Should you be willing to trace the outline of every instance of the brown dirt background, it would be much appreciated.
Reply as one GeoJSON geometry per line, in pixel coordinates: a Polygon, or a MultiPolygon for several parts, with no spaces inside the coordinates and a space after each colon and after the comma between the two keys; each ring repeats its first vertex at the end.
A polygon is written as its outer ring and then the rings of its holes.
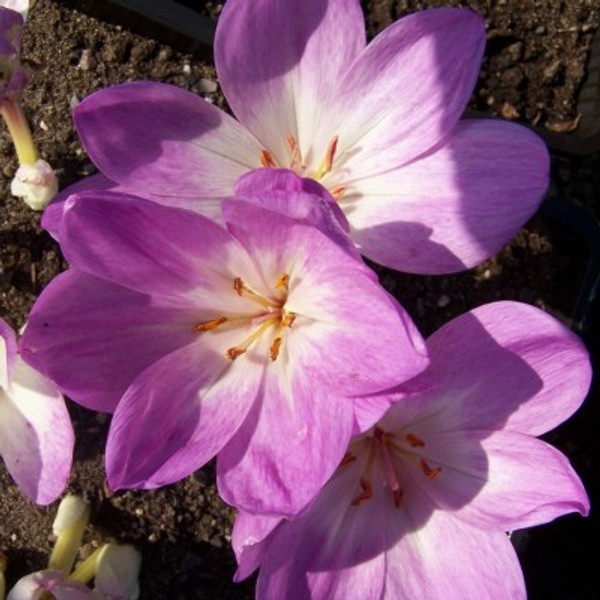
{"type": "MultiPolygon", "coordinates": [[[[87,95],[110,84],[137,79],[165,81],[193,91],[224,107],[223,99],[210,83],[217,81],[210,53],[184,54],[142,23],[126,22],[111,3],[37,0],[26,27],[23,56],[33,71],[23,102],[42,156],[56,168],[62,187],[96,171],[78,143],[70,118],[71,106],[87,95]]],[[[105,486],[101,456],[109,420],[70,404],[77,436],[74,469],[69,490],[84,494],[95,507],[81,557],[106,539],[134,542],[143,552],[142,598],[184,600],[209,599],[247,599],[253,597],[253,582],[236,585],[230,582],[236,565],[228,545],[232,512],[219,501],[214,484],[214,465],[209,465],[176,485],[150,492],[122,492],[110,495],[105,486]]],[[[590,45],[600,17],[600,0],[570,2],[557,0],[486,0],[452,1],[375,0],[363,2],[370,36],[410,11],[435,6],[466,5],[486,16],[488,45],[480,78],[470,108],[555,131],[573,129],[577,118],[576,98],[583,83],[590,45]]],[[[578,296],[591,256],[580,227],[594,228],[586,214],[600,215],[599,154],[579,158],[555,152],[552,191],[586,212],[574,227],[550,210],[540,212],[500,253],[476,269],[449,277],[423,277],[404,275],[378,268],[382,283],[406,306],[425,335],[430,333],[447,320],[479,304],[500,299],[520,300],[544,308],[569,324],[582,304],[578,296]]],[[[0,127],[0,315],[16,328],[24,324],[28,311],[40,291],[66,265],[55,243],[39,228],[39,218],[7,191],[17,165],[6,129],[0,127]]],[[[600,596],[600,576],[593,557],[598,550],[599,526],[594,514],[588,520],[569,516],[556,523],[519,534],[515,537],[532,599],[588,599],[600,596]]],[[[51,525],[56,507],[38,508],[23,498],[0,463],[0,549],[7,553],[9,585],[30,571],[44,568],[52,544],[51,525]]],[[[598,498],[598,407],[590,396],[584,410],[548,438],[567,453],[587,485],[593,500],[598,498]]],[[[214,17],[220,12],[220,2],[182,2],[214,17]]],[[[583,331],[589,340],[597,339],[597,322],[591,317],[583,331]]]]}

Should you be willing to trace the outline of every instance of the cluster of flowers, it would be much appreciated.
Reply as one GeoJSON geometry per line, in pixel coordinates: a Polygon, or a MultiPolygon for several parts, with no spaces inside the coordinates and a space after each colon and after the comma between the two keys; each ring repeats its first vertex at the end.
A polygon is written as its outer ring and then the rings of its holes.
{"type": "Polygon", "coordinates": [[[72,433],[60,395],[37,371],[83,407],[113,414],[106,450],[107,477],[112,488],[156,488],[182,479],[216,456],[219,493],[239,511],[232,536],[241,580],[259,567],[258,599],[524,598],[526,589],[507,531],[543,523],[569,512],[588,513],[588,497],[564,455],[536,438],[570,416],[583,401],[590,382],[589,359],[579,339],[539,309],[514,302],[493,302],[456,318],[425,341],[403,308],[380,285],[361,255],[393,269],[425,274],[449,273],[476,265],[497,251],[538,207],[549,180],[545,145],[528,130],[513,124],[488,120],[459,121],[476,80],[486,38],[482,18],[462,9],[430,9],[399,20],[367,45],[359,0],[228,0],[218,23],[214,52],[220,83],[236,120],[191,93],[159,83],[130,83],[95,93],[75,108],[74,119],[84,146],[101,173],[63,191],[45,211],[42,224],[58,241],[71,268],[51,282],[37,301],[18,345],[5,326],[2,330],[5,348],[0,449],[19,486],[34,500],[48,503],[61,492],[69,470],[72,433]]]}

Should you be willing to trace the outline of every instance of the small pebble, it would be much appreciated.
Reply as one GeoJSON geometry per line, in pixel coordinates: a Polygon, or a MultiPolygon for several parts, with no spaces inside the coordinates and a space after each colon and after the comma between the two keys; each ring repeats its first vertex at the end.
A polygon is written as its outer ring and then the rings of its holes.
{"type": "Polygon", "coordinates": [[[196,85],[197,88],[200,93],[215,93],[219,87],[216,82],[206,78],[200,78],[196,85]]]}
{"type": "Polygon", "coordinates": [[[449,305],[450,303],[450,299],[447,295],[443,294],[445,295],[440,296],[437,302],[438,307],[443,308],[449,305]]]}
{"type": "Polygon", "coordinates": [[[182,69],[183,74],[187,75],[191,74],[191,64],[190,66],[189,62],[185,62],[182,69]]]}

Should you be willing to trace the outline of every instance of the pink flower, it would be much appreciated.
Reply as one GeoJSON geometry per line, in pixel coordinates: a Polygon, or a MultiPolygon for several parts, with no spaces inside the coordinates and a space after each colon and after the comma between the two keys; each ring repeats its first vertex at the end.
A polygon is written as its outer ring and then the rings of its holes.
{"type": "Polygon", "coordinates": [[[25,363],[18,354],[14,331],[0,318],[0,455],[19,488],[29,498],[39,504],[48,504],[54,501],[65,489],[70,472],[74,442],[74,436],[69,416],[62,396],[51,382],[25,363]]]}
{"type": "Polygon", "coordinates": [[[0,105],[7,100],[16,100],[20,95],[27,82],[27,74],[20,61],[20,52],[23,26],[27,8],[23,2],[12,2],[2,1],[0,7],[0,105]]]}
{"type": "MultiPolygon", "coordinates": [[[[215,45],[215,60],[221,87],[238,121],[196,96],[175,87],[145,82],[130,83],[94,93],[77,107],[73,116],[85,149],[102,173],[80,187],[112,186],[166,204],[189,208],[219,220],[219,199],[230,196],[237,178],[260,166],[289,168],[324,185],[338,201],[349,222],[351,237],[362,253],[370,259],[399,270],[423,273],[445,273],[469,268],[495,253],[536,210],[548,184],[548,156],[545,146],[532,132],[511,123],[487,120],[459,121],[476,81],[485,43],[484,19],[469,10],[443,9],[419,12],[395,22],[366,47],[363,15],[358,0],[228,0],[218,23],[215,45]]],[[[61,212],[60,200],[45,216],[44,225],[56,236],[61,212]]]]}
{"type": "Polygon", "coordinates": [[[114,411],[107,447],[107,473],[112,487],[159,487],[187,476],[218,453],[219,488],[226,501],[252,510],[292,514],[306,504],[337,468],[353,432],[366,429],[383,414],[390,402],[386,397],[374,402],[354,398],[389,388],[421,371],[427,364],[422,340],[402,308],[385,292],[345,238],[322,187],[284,171],[253,172],[240,182],[235,200],[223,203],[227,229],[196,213],[102,190],[90,202],[75,195],[68,200],[60,231],[61,247],[72,268],[51,282],[35,304],[20,348],[28,360],[53,378],[76,401],[95,410],[114,411]],[[268,211],[260,205],[274,206],[279,212],[268,211]]]}
{"type": "Polygon", "coordinates": [[[397,390],[401,398],[372,429],[354,439],[337,472],[314,501],[294,519],[287,521],[241,513],[234,527],[233,542],[240,565],[236,578],[243,578],[261,564],[257,593],[259,599],[343,600],[350,598],[395,600],[469,598],[503,600],[525,598],[525,588],[516,555],[505,532],[544,523],[569,512],[589,513],[589,502],[579,479],[562,453],[534,437],[558,425],[578,408],[589,386],[591,374],[587,354],[580,341],[554,319],[535,308],[513,302],[499,302],[483,306],[448,323],[428,340],[431,359],[430,368],[397,390]]]}

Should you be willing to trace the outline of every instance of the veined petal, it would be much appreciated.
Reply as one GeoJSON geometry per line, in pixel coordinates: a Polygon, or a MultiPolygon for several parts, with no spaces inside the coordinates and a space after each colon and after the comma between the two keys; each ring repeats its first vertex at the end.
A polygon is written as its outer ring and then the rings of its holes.
{"type": "Polygon", "coordinates": [[[537,209],[547,188],[549,177],[549,161],[547,149],[541,140],[527,129],[512,123],[474,120],[460,122],[440,145],[410,163],[379,174],[365,163],[360,163],[345,184],[349,188],[341,203],[351,224],[352,237],[364,255],[379,263],[401,271],[429,274],[454,272],[475,266],[499,250],[537,209]]]}
{"type": "Polygon", "coordinates": [[[307,377],[317,378],[325,388],[336,394],[357,395],[370,393],[396,385],[420,372],[428,363],[423,341],[406,313],[373,279],[372,273],[363,262],[354,258],[319,230],[293,219],[243,202],[225,201],[224,214],[228,227],[252,255],[261,256],[261,270],[273,279],[283,272],[289,275],[290,287],[286,310],[293,312],[296,318],[286,337],[284,351],[308,369],[307,377]]]}
{"type": "Polygon", "coordinates": [[[75,270],[71,270],[56,277],[47,287],[38,299],[29,316],[28,325],[19,343],[20,352],[27,362],[56,382],[63,391],[83,406],[100,411],[113,412],[118,401],[135,377],[151,364],[163,356],[194,341],[199,335],[193,331],[199,316],[197,307],[172,304],[108,282],[75,270]]]}
{"type": "Polygon", "coordinates": [[[0,454],[18,486],[30,499],[39,504],[48,504],[54,501],[65,489],[70,472],[74,442],[74,436],[70,418],[61,395],[52,383],[26,364],[17,355],[12,372],[12,383],[6,392],[0,390],[0,454]]]}
{"type": "Polygon", "coordinates": [[[215,335],[211,333],[155,362],[134,381],[118,405],[110,428],[106,453],[108,481],[114,489],[125,488],[153,489],[182,479],[205,464],[230,440],[246,417],[258,392],[263,370],[262,362],[253,355],[254,347],[241,360],[231,361],[226,356],[226,350],[238,341],[240,332],[232,331],[215,335]]]}
{"type": "MultiPolygon", "coordinates": [[[[255,0],[249,3],[242,0],[230,0],[225,6],[218,22],[215,40],[215,60],[221,85],[229,104],[240,121],[275,155],[281,157],[289,156],[290,151],[286,143],[287,135],[294,135],[304,154],[314,142],[327,106],[332,102],[335,91],[334,82],[338,81],[365,45],[364,19],[358,0],[339,0],[334,3],[321,0],[255,0]]],[[[315,157],[306,156],[308,160],[320,160],[321,156],[315,157]]],[[[322,154],[326,150],[329,139],[325,139],[322,154]]]]}
{"type": "MultiPolygon", "coordinates": [[[[165,206],[137,197],[106,191],[91,200],[89,191],[85,199],[73,194],[66,203],[60,231],[61,247],[65,256],[72,266],[85,272],[144,293],[168,296],[182,295],[195,298],[200,295],[212,295],[214,304],[218,303],[219,290],[231,289],[233,276],[225,270],[231,262],[252,264],[237,241],[221,227],[203,216],[184,210],[165,206]]],[[[234,300],[234,293],[222,294],[234,300]]]]}
{"type": "Polygon", "coordinates": [[[351,400],[327,392],[304,371],[303,365],[290,363],[285,356],[281,356],[265,370],[260,402],[256,402],[241,428],[217,457],[219,492],[226,502],[244,510],[257,513],[277,515],[294,515],[311,500],[334,472],[348,446],[352,430],[353,410],[351,400]]]}
{"type": "Polygon", "coordinates": [[[231,541],[238,565],[233,581],[239,582],[251,575],[260,565],[269,541],[279,525],[283,524],[285,520],[278,516],[262,515],[254,515],[245,511],[240,511],[236,517],[231,534],[231,541]]]}
{"type": "Polygon", "coordinates": [[[91,159],[108,178],[123,185],[137,189],[141,195],[177,196],[192,199],[230,195],[235,180],[249,169],[260,166],[261,146],[244,128],[228,115],[192,93],[174,86],[148,82],[134,82],[111,87],[93,94],[81,102],[74,111],[74,120],[83,144],[91,159]]]}
{"type": "Polygon", "coordinates": [[[412,600],[416,598],[427,598],[433,600],[452,598],[475,598],[483,600],[525,600],[526,592],[521,569],[515,552],[507,535],[502,532],[488,532],[471,527],[442,511],[435,511],[430,515],[426,526],[409,532],[387,552],[387,573],[384,600],[412,600]]]}
{"type": "Polygon", "coordinates": [[[417,12],[399,20],[378,35],[347,70],[345,76],[337,81],[335,99],[326,109],[332,131],[339,135],[338,153],[336,157],[336,173],[353,178],[355,173],[381,173],[409,162],[438,143],[455,125],[466,106],[477,79],[485,42],[484,20],[472,11],[444,8],[417,12]]]}
{"type": "Polygon", "coordinates": [[[434,415],[441,427],[447,430],[512,430],[533,435],[545,433],[569,417],[582,403],[590,384],[591,372],[588,355],[581,341],[553,317],[532,306],[515,302],[495,302],[478,308],[456,318],[433,334],[427,341],[431,359],[430,368],[404,387],[423,388],[416,399],[396,404],[389,418],[407,423],[415,416],[422,422],[427,415],[434,415]]]}
{"type": "Polygon", "coordinates": [[[17,356],[17,344],[14,332],[10,326],[0,317],[0,392],[8,388],[12,379],[12,371],[15,360],[17,356]]]}
{"type": "Polygon", "coordinates": [[[434,461],[443,456],[444,463],[442,476],[422,486],[441,509],[449,511],[469,524],[489,531],[494,529],[500,532],[529,527],[545,523],[570,512],[578,512],[585,516],[589,510],[589,501],[581,482],[573,470],[565,456],[551,446],[531,436],[507,431],[501,431],[491,434],[482,432],[478,435],[480,442],[471,441],[470,448],[471,459],[467,460],[457,452],[465,443],[459,439],[442,441],[433,436],[427,438],[428,449],[434,461]],[[472,458],[477,454],[486,458],[478,464],[472,458]]]}

